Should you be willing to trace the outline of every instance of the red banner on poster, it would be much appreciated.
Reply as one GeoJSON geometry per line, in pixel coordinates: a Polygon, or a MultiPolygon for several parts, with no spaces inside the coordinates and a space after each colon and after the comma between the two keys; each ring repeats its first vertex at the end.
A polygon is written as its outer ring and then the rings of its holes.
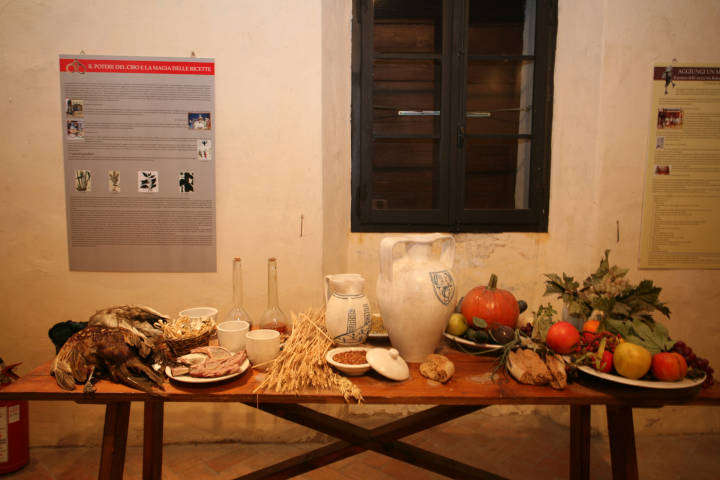
{"type": "Polygon", "coordinates": [[[60,71],[72,73],[129,73],[168,74],[199,75],[214,75],[214,63],[200,62],[147,61],[137,60],[124,60],[92,59],[88,58],[76,59],[60,58],[60,71]]]}

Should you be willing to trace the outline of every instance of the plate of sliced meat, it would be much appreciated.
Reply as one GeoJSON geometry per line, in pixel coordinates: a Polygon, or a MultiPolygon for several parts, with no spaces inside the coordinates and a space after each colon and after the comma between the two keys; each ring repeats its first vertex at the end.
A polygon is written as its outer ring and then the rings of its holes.
{"type": "Polygon", "coordinates": [[[191,353],[177,358],[177,364],[166,367],[165,372],[172,380],[188,383],[205,383],[221,381],[241,375],[250,367],[245,351],[234,353],[217,346],[195,348],[191,353]]]}

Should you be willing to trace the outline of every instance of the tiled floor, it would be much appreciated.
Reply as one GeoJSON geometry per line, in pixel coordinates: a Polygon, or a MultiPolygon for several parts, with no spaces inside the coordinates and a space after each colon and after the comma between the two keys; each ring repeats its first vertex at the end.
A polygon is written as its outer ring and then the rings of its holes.
{"type": "MultiPolygon", "coordinates": [[[[569,440],[568,429],[540,415],[510,415],[494,416],[480,411],[404,439],[415,445],[512,479],[568,479],[568,460],[569,440]]],[[[275,462],[321,446],[323,444],[168,444],[163,449],[163,479],[174,480],[231,479],[275,462]]],[[[636,439],[640,477],[644,479],[671,479],[716,480],[720,477],[720,434],[651,436],[639,434],[636,439]]],[[[0,476],[4,480],[81,480],[98,478],[99,448],[33,448],[30,464],[16,473],[0,476]]],[[[409,480],[443,479],[447,478],[369,451],[297,477],[306,480],[341,479],[374,480],[398,479],[409,480]]],[[[591,479],[611,479],[607,438],[597,434],[591,440],[591,479]]],[[[129,447],[127,454],[125,479],[140,479],[142,475],[142,452],[140,447],[129,447]]]]}

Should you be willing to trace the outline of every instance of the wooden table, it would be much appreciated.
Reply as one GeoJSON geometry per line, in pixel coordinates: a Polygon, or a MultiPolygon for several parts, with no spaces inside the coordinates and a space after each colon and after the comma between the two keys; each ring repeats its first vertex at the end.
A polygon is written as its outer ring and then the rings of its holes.
{"type": "Polygon", "coordinates": [[[342,403],[343,399],[334,393],[310,391],[294,395],[266,392],[260,395],[252,393],[259,383],[258,373],[251,369],[236,378],[217,384],[185,384],[173,382],[165,386],[165,397],[156,397],[105,381],[98,382],[96,394],[86,396],[79,385],[73,392],[61,390],[49,374],[49,362],[22,377],[19,381],[0,390],[0,399],[29,400],[70,400],[80,403],[105,404],[106,410],[99,475],[100,479],[122,479],[131,401],[144,402],[143,479],[160,479],[162,464],[163,416],[165,402],[239,402],[336,437],[337,442],[253,473],[241,478],[287,478],[368,450],[375,451],[454,478],[502,478],[493,474],[418,448],[400,440],[401,438],[491,405],[568,405],[570,409],[570,479],[588,479],[590,450],[590,405],[606,405],[613,479],[637,479],[638,475],[632,414],[632,408],[671,405],[720,405],[720,388],[717,384],[708,389],[658,390],[621,385],[583,375],[561,392],[548,387],[526,386],[501,376],[494,383],[489,379],[494,358],[468,355],[446,348],[444,352],[456,365],[456,374],[446,385],[432,384],[420,375],[416,364],[411,364],[411,378],[403,382],[389,381],[375,373],[352,379],[362,391],[366,404],[396,404],[429,405],[433,407],[377,428],[366,429],[313,410],[302,404],[342,403]]]}

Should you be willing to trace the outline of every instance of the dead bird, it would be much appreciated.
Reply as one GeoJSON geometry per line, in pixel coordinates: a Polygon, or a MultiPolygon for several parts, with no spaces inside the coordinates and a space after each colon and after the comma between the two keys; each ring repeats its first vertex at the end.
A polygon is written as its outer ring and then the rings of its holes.
{"type": "Polygon", "coordinates": [[[95,326],[118,327],[128,329],[137,335],[143,340],[142,345],[139,346],[142,356],[146,357],[154,345],[158,338],[162,338],[162,329],[155,326],[156,323],[161,320],[167,320],[169,317],[147,306],[129,305],[118,305],[99,310],[90,317],[88,321],[89,326],[95,326]]]}
{"type": "Polygon", "coordinates": [[[76,383],[85,383],[84,390],[87,394],[95,391],[92,381],[95,377],[107,375],[111,380],[154,395],[162,395],[152,387],[163,389],[164,378],[144,362],[150,362],[151,355],[141,353],[147,345],[146,341],[130,329],[94,325],[87,327],[71,336],[62,347],[52,363],[51,372],[60,387],[67,390],[74,390],[76,383]]]}

